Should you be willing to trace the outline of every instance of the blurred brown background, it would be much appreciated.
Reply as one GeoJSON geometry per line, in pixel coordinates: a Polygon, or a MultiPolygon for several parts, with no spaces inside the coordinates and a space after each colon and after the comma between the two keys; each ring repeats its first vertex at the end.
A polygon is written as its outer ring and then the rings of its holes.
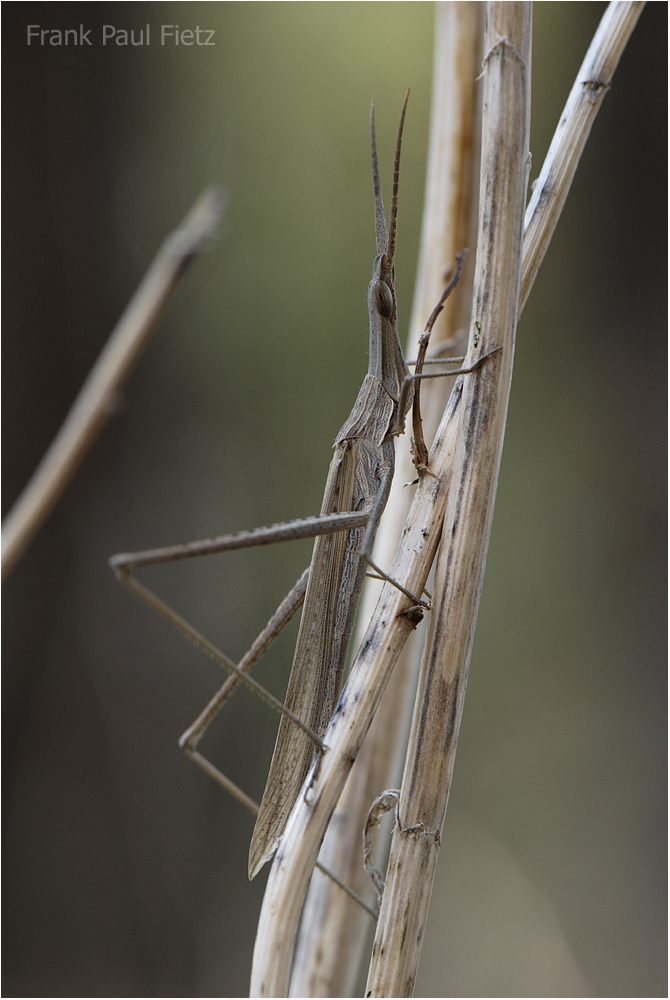
{"type": "MultiPolygon", "coordinates": [[[[230,207],[216,247],[195,265],[126,389],[124,407],[105,430],[63,499],[4,588],[4,996],[242,996],[247,994],[253,936],[266,875],[248,884],[245,859],[253,820],[186,759],[175,742],[219,684],[220,670],[118,587],[105,563],[111,554],[264,524],[318,511],[333,437],[348,413],[366,367],[366,291],[374,249],[367,129],[369,98],[377,100],[382,181],[388,191],[394,130],[404,89],[412,87],[403,158],[397,273],[402,324],[408,320],[418,238],[429,115],[433,5],[429,3],[194,3],[4,4],[4,510],[10,506],[54,435],[88,370],[161,241],[203,187],[218,180],[229,192],[230,207]],[[26,25],[93,28],[91,48],[26,46],[26,25]],[[214,47],[160,46],[160,24],[216,29],[214,47]],[[101,47],[101,24],[137,30],[152,26],[151,47],[101,47]]],[[[560,226],[521,323],[503,466],[458,758],[416,996],[666,996],[665,542],[666,5],[651,2],[641,17],[595,126],[560,226]]],[[[309,542],[164,568],[151,578],[159,590],[230,655],[239,656],[310,556],[309,542]]],[[[532,178],[536,177],[565,99],[605,3],[534,4],[532,178]]],[[[253,795],[260,795],[277,724],[271,712],[242,691],[207,741],[206,752],[253,795]]],[[[279,694],[290,658],[288,637],[258,672],[279,694]]]]}

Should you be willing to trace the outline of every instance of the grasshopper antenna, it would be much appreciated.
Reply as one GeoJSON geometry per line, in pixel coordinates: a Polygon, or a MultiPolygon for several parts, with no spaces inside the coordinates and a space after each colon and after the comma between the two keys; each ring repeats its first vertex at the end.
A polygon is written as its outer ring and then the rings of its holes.
{"type": "Polygon", "coordinates": [[[371,103],[370,116],[370,129],[371,151],[375,204],[375,223],[376,249],[377,255],[386,253],[388,244],[388,233],[383,203],[379,173],[376,143],[374,98],[371,103]]]}
{"type": "Polygon", "coordinates": [[[390,271],[393,266],[395,249],[397,226],[398,192],[401,149],[403,131],[406,109],[410,92],[408,88],[405,96],[400,117],[396,147],[394,165],[391,213],[388,240],[388,246],[386,252],[388,260],[388,268],[390,271]]]}

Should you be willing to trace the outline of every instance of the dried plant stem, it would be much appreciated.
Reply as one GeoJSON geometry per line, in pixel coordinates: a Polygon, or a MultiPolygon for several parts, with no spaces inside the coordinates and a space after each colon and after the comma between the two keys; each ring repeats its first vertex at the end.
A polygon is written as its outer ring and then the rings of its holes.
{"type": "Polygon", "coordinates": [[[611,2],[605,12],[578,73],[565,106],[538,179],[533,186],[533,191],[526,212],[524,231],[523,259],[519,313],[523,309],[561,213],[582,153],[603,99],[609,88],[616,67],[645,4],[641,2],[611,2]]]}
{"type": "MultiPolygon", "coordinates": [[[[392,617],[397,610],[385,586],[362,648],[355,662],[337,714],[324,738],[330,748],[318,774],[309,776],[305,786],[310,791],[298,803],[290,820],[270,877],[257,937],[252,978],[252,996],[280,996],[285,994],[298,915],[318,842],[322,836],[369,720],[368,713],[373,711],[398,652],[402,633],[407,632],[405,619],[392,617]],[[374,649],[380,652],[375,660],[374,649]]],[[[458,389],[450,401],[437,434],[431,460],[431,468],[436,477],[428,489],[427,476],[420,484],[391,572],[393,577],[402,581],[413,591],[425,581],[445,505],[459,411],[459,393],[458,389]],[[432,513],[426,513],[432,503],[432,513]]],[[[526,214],[527,225],[532,218],[537,227],[539,244],[546,248],[550,239],[543,232],[552,232],[556,221],[545,207],[551,199],[541,197],[542,186],[538,184],[536,208],[526,214]]],[[[533,284],[541,263],[542,253],[525,257],[522,281],[526,296],[533,284]]],[[[551,155],[554,160],[563,158],[565,144],[580,138],[569,139],[570,129],[563,128],[560,140],[552,144],[551,155]]],[[[561,189],[568,192],[578,161],[572,157],[569,170],[561,178],[561,189]]],[[[582,120],[580,135],[587,136],[592,122],[582,120]]],[[[517,4],[498,5],[511,11],[517,4]]]]}
{"type": "MultiPolygon", "coordinates": [[[[397,617],[403,603],[385,587],[367,633],[367,636],[352,668],[350,680],[325,739],[330,748],[318,774],[309,775],[305,787],[308,791],[296,805],[271,873],[258,931],[252,977],[252,996],[285,996],[299,910],[319,842],[350,769],[351,763],[383,689],[407,628],[406,617],[397,617]]],[[[414,591],[424,584],[435,549],[445,507],[458,420],[461,389],[457,387],[442,418],[431,457],[431,468],[436,478],[429,484],[426,476],[419,486],[390,574],[414,591]]],[[[546,249],[555,224],[555,216],[547,210],[551,199],[542,196],[543,186],[539,183],[525,219],[527,227],[533,219],[539,245],[546,249]]],[[[587,138],[592,121],[582,118],[581,130],[571,139],[571,128],[564,128],[567,109],[561,119],[561,137],[551,146],[550,157],[554,160],[566,159],[566,144],[587,138]]],[[[527,298],[541,264],[542,254],[525,255],[521,282],[527,298]]],[[[567,194],[576,169],[578,159],[567,157],[570,165],[560,178],[561,189],[567,194]]],[[[498,4],[509,12],[519,4],[498,4]]],[[[552,173],[544,168],[540,177],[547,178],[552,173]]],[[[617,59],[610,62],[612,73],[617,59]]],[[[629,34],[635,22],[629,22],[629,34]]],[[[386,991],[384,995],[402,995],[386,991]]],[[[418,950],[413,946],[418,961],[418,950]]]]}
{"type": "MultiPolygon", "coordinates": [[[[417,279],[406,357],[416,358],[418,338],[443,289],[457,251],[470,246],[470,265],[434,329],[430,351],[440,353],[440,345],[454,344],[459,330],[465,335],[470,314],[476,228],[476,196],[479,133],[476,95],[480,86],[475,80],[480,71],[483,30],[482,3],[437,3],[433,100],[422,233],[417,279]]],[[[380,791],[399,781],[405,750],[422,644],[412,635],[401,655],[326,834],[319,859],[360,894],[374,898],[371,885],[361,863],[363,829],[370,803],[380,791]]],[[[291,997],[351,996],[371,925],[369,917],[317,870],[312,880],[303,912],[290,989],[291,997]]],[[[377,538],[373,560],[379,565],[389,567],[414,494],[403,485],[415,478],[407,435],[397,442],[396,474],[389,502],[377,538]]],[[[453,384],[453,379],[430,380],[423,388],[423,414],[432,436],[435,432],[453,384]]],[[[356,646],[360,645],[381,588],[372,584],[363,597],[356,646]]],[[[386,856],[377,842],[375,856],[386,856]]]]}
{"type": "Polygon", "coordinates": [[[14,565],[61,495],[83,458],[114,409],[118,393],[163,313],[187,265],[212,235],[220,220],[224,205],[222,191],[210,188],[195,204],[178,229],[167,238],[109,338],[54,440],[28,483],[5,519],[2,529],[2,574],[4,578],[14,565]]]}
{"type": "MultiPolygon", "coordinates": [[[[461,616],[459,562],[477,537],[485,538],[476,508],[469,526],[466,507],[458,502],[478,489],[461,463],[463,452],[458,452],[443,536],[453,538],[452,545],[439,556],[435,582],[435,598],[417,698],[399,811],[401,828],[395,831],[368,989],[371,996],[410,996],[416,973],[441,830],[447,804],[462,710],[476,606],[472,618],[461,616]],[[471,542],[462,542],[462,533],[470,528],[471,542]],[[378,961],[383,952],[386,962],[378,961]]],[[[611,3],[605,13],[568,99],[525,216],[519,314],[528,297],[554,230],[598,108],[643,5],[611,3]]],[[[468,448],[468,428],[463,423],[463,448],[468,448]]],[[[482,456],[477,445],[477,467],[482,456]]]]}
{"type": "Polygon", "coordinates": [[[511,381],[520,279],[524,207],[527,178],[530,96],[530,3],[487,3],[482,137],[481,196],[471,340],[478,354],[501,348],[464,386],[459,431],[443,531],[444,543],[438,561],[430,629],[419,686],[421,712],[415,715],[408,752],[411,769],[405,772],[399,810],[399,826],[394,830],[386,884],[365,995],[379,997],[408,997],[413,991],[446,804],[445,790],[450,782],[494,506],[511,381]]]}

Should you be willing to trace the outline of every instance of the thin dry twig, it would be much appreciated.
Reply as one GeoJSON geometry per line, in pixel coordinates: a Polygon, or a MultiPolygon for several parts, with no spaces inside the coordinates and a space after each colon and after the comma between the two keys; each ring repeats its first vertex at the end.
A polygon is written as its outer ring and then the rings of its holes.
{"type": "Polygon", "coordinates": [[[166,308],[188,264],[206,245],[219,224],[225,205],[225,199],[221,189],[213,188],[201,195],[177,230],[166,239],[95,363],[58,433],[26,486],[6,517],[2,527],[2,579],[13,567],[61,495],[102,428],[115,409],[118,393],[166,308]]]}
{"type": "Polygon", "coordinates": [[[523,221],[527,175],[530,104],[530,3],[489,3],[487,7],[480,215],[470,349],[478,354],[502,347],[475,375],[464,382],[459,431],[436,575],[433,609],[419,687],[420,712],[415,713],[399,810],[404,825],[394,830],[385,888],[365,995],[377,997],[412,996],[446,805],[445,789],[450,781],[489,540],[511,382],[521,266],[523,221]]]}
{"type": "Polygon", "coordinates": [[[644,7],[644,2],[621,2],[617,0],[608,5],[581,66],[561,116],[539,176],[534,185],[525,216],[522,271],[519,312],[523,309],[545,255],[566,199],[586,142],[605,95],[610,88],[613,75],[630,36],[644,7]]]}

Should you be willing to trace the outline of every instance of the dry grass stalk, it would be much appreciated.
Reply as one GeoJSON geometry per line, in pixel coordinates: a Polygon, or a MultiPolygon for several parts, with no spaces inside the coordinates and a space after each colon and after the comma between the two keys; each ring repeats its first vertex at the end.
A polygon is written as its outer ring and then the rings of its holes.
{"type": "MultiPolygon", "coordinates": [[[[252,977],[252,996],[285,996],[299,911],[317,847],[364,733],[402,642],[402,635],[408,633],[406,618],[397,616],[402,602],[394,601],[386,586],[367,634],[367,639],[356,660],[338,712],[325,737],[330,749],[317,776],[308,778],[309,800],[297,803],[272,870],[259,926],[252,977]]],[[[460,398],[457,392],[451,399],[435,439],[430,466],[436,477],[428,490],[425,478],[420,485],[390,574],[410,588],[423,585],[436,548],[454,451],[460,398]]],[[[564,148],[568,142],[578,142],[582,149],[593,119],[582,115],[580,129],[562,128],[560,142],[553,143],[547,161],[569,161],[570,169],[561,173],[560,184],[562,205],[578,163],[564,148]]],[[[598,32],[588,56],[609,63],[610,76],[639,15],[626,19],[625,31],[598,32]],[[616,59],[609,60],[602,47],[610,45],[616,46],[616,59]]],[[[547,191],[539,182],[526,215],[526,227],[534,220],[539,245],[546,250],[555,221],[547,191]]],[[[543,253],[525,256],[521,280],[526,298],[541,264],[543,253]]],[[[604,23],[621,4],[613,3],[605,14],[604,23]]],[[[551,169],[544,167],[540,178],[553,177],[551,169]]],[[[560,118],[563,126],[569,107],[560,118]]],[[[579,112],[575,106],[569,116],[579,112]]]]}
{"type": "Polygon", "coordinates": [[[591,43],[570,93],[539,176],[534,186],[525,217],[522,273],[519,312],[523,309],[544,257],[562,210],[580,158],[603,99],[609,88],[617,65],[645,4],[641,2],[610,2],[591,43]]]}
{"type": "Polygon", "coordinates": [[[198,199],[178,229],[167,238],[109,338],[50,447],[4,521],[2,529],[2,578],[10,571],[58,500],[103,426],[116,407],[119,392],[166,308],[188,264],[209,240],[219,223],[224,205],[221,191],[211,188],[198,199]]]}
{"type": "Polygon", "coordinates": [[[387,877],[366,992],[366,996],[401,997],[412,996],[453,765],[493,512],[511,381],[519,290],[529,140],[531,7],[529,3],[488,3],[486,21],[480,213],[470,347],[474,358],[500,348],[463,386],[458,438],[443,531],[444,543],[438,561],[430,628],[419,686],[420,711],[414,718],[399,810],[399,825],[394,831],[387,877]]]}
{"type": "MultiPolygon", "coordinates": [[[[449,586],[453,594],[458,588],[453,560],[453,553],[443,553],[437,564],[435,602],[417,699],[399,814],[405,830],[395,832],[375,950],[392,957],[372,970],[368,986],[371,996],[411,996],[431,890],[439,838],[446,809],[463,704],[469,649],[458,650],[458,638],[450,634],[458,608],[450,603],[449,586]],[[452,700],[436,699],[436,688],[446,689],[451,691],[452,700]],[[408,836],[406,827],[420,827],[408,836]],[[429,836],[430,829],[437,833],[437,840],[429,836]],[[404,914],[411,914],[411,928],[404,914]],[[398,941],[406,942],[400,949],[398,941]]],[[[609,4],[588,51],[569,96],[525,216],[519,307],[520,314],[535,280],[567,196],[588,135],[619,60],[644,4],[609,4]]],[[[451,505],[446,518],[455,514],[451,505]]],[[[454,526],[446,525],[446,537],[454,526]]],[[[474,534],[479,530],[475,519],[474,534]]]]}
{"type": "MultiPolygon", "coordinates": [[[[433,100],[425,202],[417,279],[406,356],[416,358],[418,339],[460,248],[471,247],[470,264],[433,331],[431,350],[457,343],[457,332],[466,332],[470,314],[477,215],[475,194],[478,172],[478,89],[483,31],[483,6],[478,3],[442,3],[437,4],[433,100]]],[[[396,667],[328,829],[319,860],[363,896],[373,896],[369,879],[361,864],[362,832],[371,800],[383,789],[398,783],[402,768],[421,651],[420,635],[414,634],[409,640],[396,667]]],[[[315,871],[303,912],[290,989],[290,996],[351,996],[371,925],[369,917],[328,879],[315,871]]],[[[407,435],[397,442],[396,477],[375,547],[375,563],[389,566],[410,507],[413,492],[403,486],[415,476],[407,435]]],[[[433,436],[453,385],[453,379],[429,380],[422,388],[422,408],[429,438],[433,436]]],[[[361,642],[381,588],[372,585],[363,596],[356,646],[361,642]]],[[[385,855],[376,842],[375,855],[385,855]]]]}

